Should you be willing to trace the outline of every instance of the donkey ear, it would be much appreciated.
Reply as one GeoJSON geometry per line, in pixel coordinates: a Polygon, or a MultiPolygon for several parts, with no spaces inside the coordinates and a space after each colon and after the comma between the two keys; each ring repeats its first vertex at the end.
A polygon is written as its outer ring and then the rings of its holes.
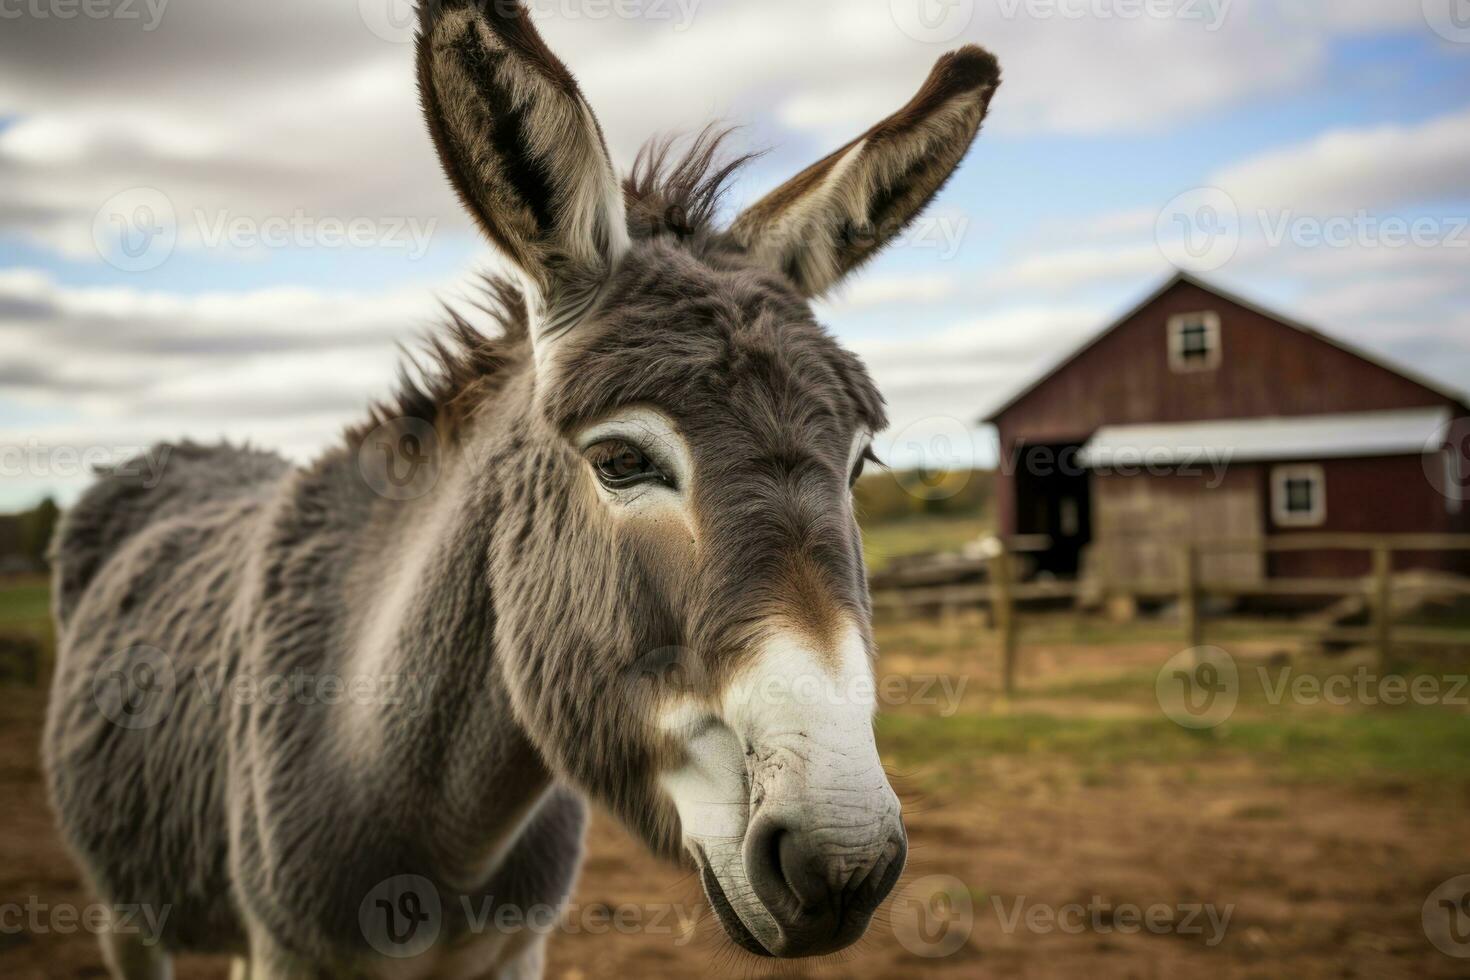
{"type": "Polygon", "coordinates": [[[490,239],[521,272],[531,293],[533,343],[538,348],[577,321],[595,298],[597,287],[629,245],[623,197],[598,123],[572,75],[544,43],[521,4],[512,0],[423,0],[416,54],[421,102],[440,160],[460,199],[490,239]]]}
{"type": "Polygon", "coordinates": [[[790,277],[807,297],[820,296],[904,229],[919,214],[959,164],[978,131],[1001,77],[994,56],[974,45],[941,56],[922,88],[906,106],[839,150],[822,159],[751,206],[731,227],[731,236],[757,261],[790,277]]]}

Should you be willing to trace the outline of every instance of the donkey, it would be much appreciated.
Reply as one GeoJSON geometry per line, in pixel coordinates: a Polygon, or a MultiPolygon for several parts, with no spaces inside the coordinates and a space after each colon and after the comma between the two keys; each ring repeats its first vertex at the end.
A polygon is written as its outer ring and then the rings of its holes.
{"type": "Polygon", "coordinates": [[[973,46],[945,55],[909,104],[718,227],[721,195],[740,165],[708,130],[683,156],[652,143],[620,184],[590,104],[518,6],[498,0],[433,0],[422,5],[416,54],[422,107],[443,168],[464,206],[516,273],[486,289],[500,330],[482,334],[456,313],[431,348],[434,360],[309,466],[243,447],[176,445],[156,486],[122,469],[103,476],[64,517],[54,547],[58,660],[43,747],[49,790],[67,842],[104,902],[153,910],[158,929],[143,935],[118,913],[102,936],[105,959],[118,978],[169,977],[175,951],[223,952],[247,977],[539,977],[548,933],[527,911],[564,905],[580,864],[586,798],[605,805],[656,854],[691,867],[728,939],[757,956],[798,957],[835,952],[858,939],[905,866],[906,832],[874,744],[870,607],[851,489],[885,423],[883,401],[862,365],[817,323],[809,305],[913,221],[966,155],[1000,79],[994,57],[973,46]]]}

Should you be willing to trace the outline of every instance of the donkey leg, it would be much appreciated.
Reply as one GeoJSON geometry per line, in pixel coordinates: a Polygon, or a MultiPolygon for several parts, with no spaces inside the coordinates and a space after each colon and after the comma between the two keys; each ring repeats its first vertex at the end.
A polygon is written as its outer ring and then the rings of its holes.
{"type": "Polygon", "coordinates": [[[547,935],[541,933],[522,949],[502,963],[493,974],[493,980],[541,980],[544,971],[547,935]]]}
{"type": "Polygon", "coordinates": [[[173,980],[172,958],[163,947],[155,942],[147,942],[137,931],[116,929],[110,925],[101,932],[99,938],[104,960],[113,977],[117,980],[173,980]]]}
{"type": "Polygon", "coordinates": [[[312,980],[321,976],[321,972],[313,965],[286,951],[255,923],[247,924],[249,943],[248,957],[235,962],[243,965],[245,980],[312,980]]]}

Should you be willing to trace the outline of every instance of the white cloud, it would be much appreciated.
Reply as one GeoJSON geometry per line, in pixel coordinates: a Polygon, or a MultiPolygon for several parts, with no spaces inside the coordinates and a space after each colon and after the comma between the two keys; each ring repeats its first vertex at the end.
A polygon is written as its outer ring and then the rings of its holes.
{"type": "Polygon", "coordinates": [[[431,329],[435,291],[428,285],[402,286],[371,293],[285,289],[182,295],[117,288],[67,288],[34,271],[0,273],[0,377],[7,399],[73,422],[54,424],[40,436],[33,425],[0,423],[0,443],[14,444],[43,437],[59,439],[69,446],[111,441],[131,445],[163,439],[274,438],[300,457],[314,452],[344,425],[359,418],[370,400],[388,395],[400,357],[397,345],[431,329]]]}
{"type": "Polygon", "coordinates": [[[1042,288],[1065,292],[1103,281],[1135,281],[1160,278],[1170,271],[1169,265],[1153,241],[1119,246],[1099,246],[1038,252],[1019,259],[989,275],[986,281],[997,288],[1034,289],[1042,288]]]}
{"type": "Polygon", "coordinates": [[[952,275],[938,273],[934,274],[905,275],[860,276],[823,301],[822,306],[829,312],[837,314],[853,313],[873,308],[903,303],[916,304],[935,304],[954,297],[960,290],[960,282],[952,275]]]}
{"type": "Polygon", "coordinates": [[[1229,193],[1243,210],[1264,209],[1333,214],[1362,209],[1389,209],[1403,204],[1470,195],[1470,113],[1470,109],[1416,124],[1330,130],[1306,142],[1267,152],[1222,170],[1207,181],[1229,193]]]}

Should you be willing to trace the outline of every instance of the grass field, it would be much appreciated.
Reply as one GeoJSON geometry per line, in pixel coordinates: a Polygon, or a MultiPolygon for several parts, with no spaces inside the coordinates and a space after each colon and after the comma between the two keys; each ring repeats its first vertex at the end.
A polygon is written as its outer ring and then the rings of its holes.
{"type": "Polygon", "coordinates": [[[32,629],[49,625],[49,591],[47,580],[40,576],[27,576],[18,578],[0,579],[0,628],[11,629],[32,629]]]}
{"type": "Polygon", "coordinates": [[[991,526],[988,517],[972,515],[915,515],[863,528],[865,558],[870,569],[878,569],[892,558],[897,556],[951,549],[963,543],[977,539],[990,532],[991,526]]]}

